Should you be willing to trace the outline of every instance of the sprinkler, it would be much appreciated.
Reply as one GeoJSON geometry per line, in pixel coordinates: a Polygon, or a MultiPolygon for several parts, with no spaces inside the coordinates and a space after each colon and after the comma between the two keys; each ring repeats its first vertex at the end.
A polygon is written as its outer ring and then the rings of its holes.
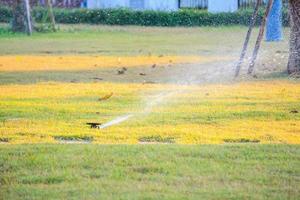
{"type": "Polygon", "coordinates": [[[89,123],[85,123],[91,127],[89,128],[97,128],[102,124],[100,123],[96,123],[93,122],[89,123]]]}

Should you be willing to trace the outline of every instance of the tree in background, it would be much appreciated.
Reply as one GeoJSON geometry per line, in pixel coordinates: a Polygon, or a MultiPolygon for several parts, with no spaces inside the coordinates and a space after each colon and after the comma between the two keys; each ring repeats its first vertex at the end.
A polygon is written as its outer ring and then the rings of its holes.
{"type": "MultiPolygon", "coordinates": [[[[12,5],[13,9],[13,13],[12,30],[15,32],[27,32],[29,36],[30,35],[32,34],[33,29],[33,25],[31,16],[31,12],[29,0],[15,0],[12,5]]],[[[50,22],[46,29],[45,28],[44,26],[37,26],[36,25],[35,30],[40,31],[46,31],[44,30],[51,31],[56,31],[55,23],[55,19],[52,8],[52,0],[46,0],[47,8],[48,10],[47,15],[45,20],[50,22]]]]}
{"type": "Polygon", "coordinates": [[[30,11],[30,7],[29,0],[15,0],[13,3],[13,13],[12,30],[15,32],[27,32],[30,36],[32,33],[32,23],[30,11]]]}
{"type": "Polygon", "coordinates": [[[290,45],[290,53],[288,65],[288,73],[291,74],[300,73],[300,0],[289,0],[289,8],[291,20],[291,26],[290,45]]]}
{"type": "Polygon", "coordinates": [[[12,4],[13,10],[13,15],[12,26],[12,30],[15,32],[26,32],[26,14],[25,9],[24,0],[16,0],[14,1],[13,2],[13,6],[12,4]]]}

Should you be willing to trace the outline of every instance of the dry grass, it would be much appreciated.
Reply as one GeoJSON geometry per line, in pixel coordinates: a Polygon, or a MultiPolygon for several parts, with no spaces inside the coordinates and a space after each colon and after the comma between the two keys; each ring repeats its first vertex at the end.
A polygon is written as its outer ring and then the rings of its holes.
{"type": "Polygon", "coordinates": [[[54,71],[87,70],[96,70],[100,68],[121,67],[131,67],[150,66],[154,64],[165,65],[171,64],[194,63],[203,63],[221,61],[227,60],[230,58],[222,57],[212,57],[190,56],[162,56],[164,55],[156,56],[128,56],[124,57],[112,56],[65,56],[42,56],[34,55],[36,56],[16,55],[12,55],[8,56],[0,56],[0,71],[6,72],[27,71],[54,71]]]}
{"type": "Polygon", "coordinates": [[[57,143],[54,137],[65,136],[72,138],[85,136],[92,137],[92,143],[113,144],[123,143],[132,144],[138,143],[140,138],[149,137],[172,138],[178,144],[219,144],[228,141],[248,141],[257,140],[261,143],[279,143],[300,144],[300,115],[291,111],[300,109],[299,105],[300,93],[300,84],[282,81],[269,81],[252,83],[254,82],[223,85],[189,86],[166,85],[121,84],[105,83],[80,83],[76,84],[48,83],[29,85],[8,85],[0,86],[0,113],[1,119],[0,138],[7,141],[2,143],[57,143]],[[120,116],[131,112],[135,116],[124,123],[102,130],[92,129],[85,125],[86,122],[106,122],[120,116]],[[114,96],[106,101],[99,102],[97,98],[113,92],[114,96]],[[163,98],[157,96],[165,93],[170,94],[163,98]]]}

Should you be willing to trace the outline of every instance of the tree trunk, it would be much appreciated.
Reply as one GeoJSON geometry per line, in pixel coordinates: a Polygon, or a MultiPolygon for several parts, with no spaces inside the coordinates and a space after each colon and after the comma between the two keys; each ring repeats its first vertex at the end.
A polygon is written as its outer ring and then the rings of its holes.
{"type": "Polygon", "coordinates": [[[55,18],[53,11],[52,4],[51,0],[47,0],[48,14],[50,19],[51,25],[51,27],[52,31],[56,31],[55,18]]]}
{"type": "Polygon", "coordinates": [[[24,0],[25,2],[26,19],[26,30],[28,35],[32,35],[32,26],[31,17],[30,4],[29,0],[24,0]]]}
{"type": "Polygon", "coordinates": [[[24,0],[14,0],[13,3],[13,15],[12,26],[12,30],[15,32],[25,32],[26,30],[26,20],[25,9],[24,0]]]}
{"type": "Polygon", "coordinates": [[[290,53],[288,65],[288,73],[291,74],[300,73],[300,1],[298,0],[289,0],[289,7],[291,22],[291,26],[290,45],[290,53]]]}

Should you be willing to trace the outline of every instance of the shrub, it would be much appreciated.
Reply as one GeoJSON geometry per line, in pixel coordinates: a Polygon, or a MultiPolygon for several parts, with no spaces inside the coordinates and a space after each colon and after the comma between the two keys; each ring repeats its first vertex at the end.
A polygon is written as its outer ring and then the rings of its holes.
{"type": "Polygon", "coordinates": [[[6,22],[6,23],[11,21],[13,15],[12,14],[12,10],[8,7],[6,7],[0,6],[0,22],[6,22]]]}
{"type": "MultiPolygon", "coordinates": [[[[175,12],[147,11],[137,11],[126,9],[96,9],[92,10],[84,9],[67,9],[55,8],[54,11],[57,23],[73,24],[82,23],[116,25],[131,25],[154,26],[212,26],[235,25],[248,25],[252,15],[253,10],[250,9],[242,10],[232,13],[223,13],[213,14],[203,10],[189,9],[185,9],[175,12]]],[[[38,22],[43,22],[48,11],[44,8],[37,7],[33,9],[33,18],[38,22]]],[[[12,16],[10,8],[4,7],[0,7],[0,22],[8,22],[12,16]]],[[[289,21],[287,9],[283,10],[283,25],[288,27],[289,21]]],[[[263,14],[263,10],[260,10],[257,25],[260,24],[263,14]]]]}

